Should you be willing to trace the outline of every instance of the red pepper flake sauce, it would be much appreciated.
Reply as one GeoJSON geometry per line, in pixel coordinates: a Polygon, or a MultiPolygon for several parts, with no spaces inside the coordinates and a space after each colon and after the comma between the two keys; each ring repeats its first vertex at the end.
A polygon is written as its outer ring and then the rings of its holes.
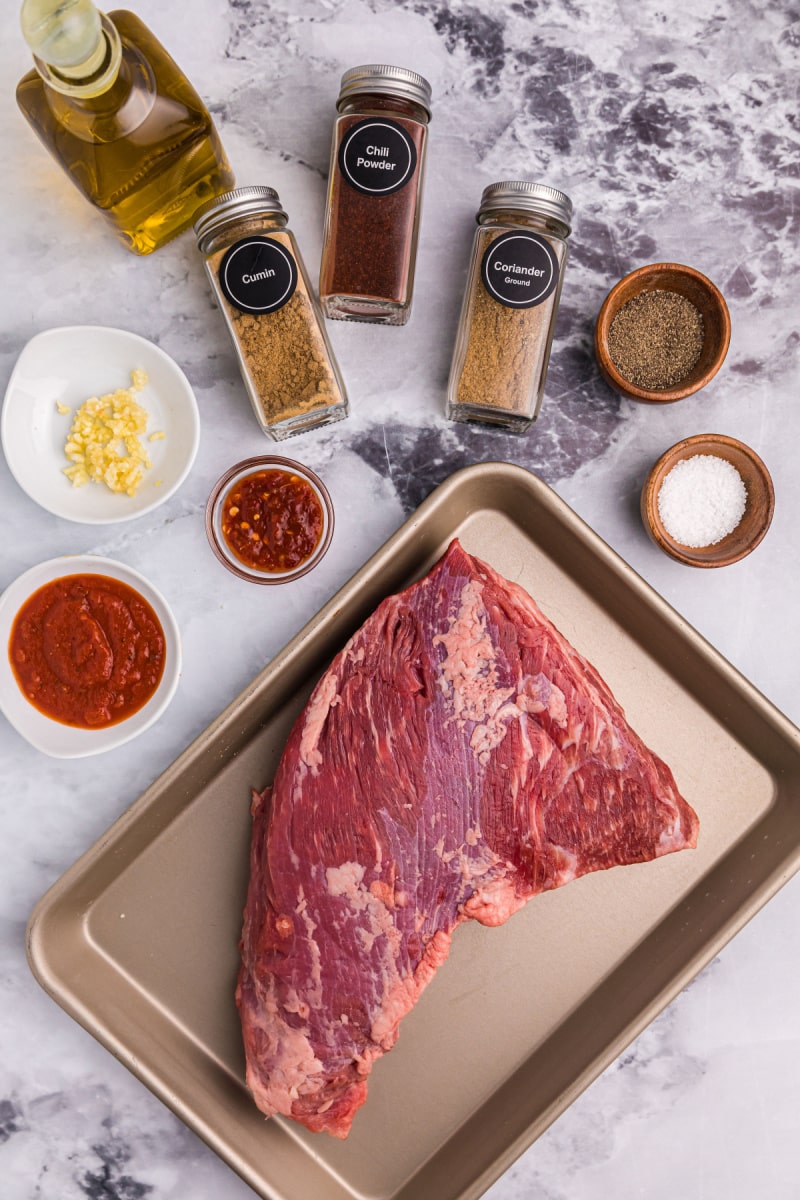
{"type": "Polygon", "coordinates": [[[12,626],[9,644],[9,660],[21,690],[30,703],[45,715],[67,725],[94,730],[118,723],[139,710],[155,692],[161,679],[165,661],[165,636],[154,610],[137,591],[116,579],[96,574],[77,574],[56,579],[36,591],[19,610],[12,626]]]}
{"type": "Polygon", "coordinates": [[[324,515],[322,505],[314,488],[300,475],[281,469],[259,470],[237,481],[225,499],[221,519],[222,534],[232,553],[246,566],[268,573],[282,573],[297,569],[312,556],[321,539],[324,525],[324,515]]]}

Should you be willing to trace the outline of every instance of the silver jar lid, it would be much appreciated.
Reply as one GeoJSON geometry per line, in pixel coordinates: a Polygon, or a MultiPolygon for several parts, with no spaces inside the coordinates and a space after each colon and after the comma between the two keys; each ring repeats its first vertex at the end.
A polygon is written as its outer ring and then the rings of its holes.
{"type": "Polygon", "coordinates": [[[337,107],[345,100],[355,95],[378,92],[389,96],[412,101],[422,106],[430,118],[432,92],[430,83],[421,75],[406,68],[377,64],[368,64],[351,68],[342,75],[337,107]]]}
{"type": "Polygon", "coordinates": [[[273,188],[265,186],[246,186],[224,192],[202,206],[195,215],[194,230],[198,242],[208,234],[233,221],[251,216],[255,217],[267,213],[275,213],[287,219],[287,215],[281,204],[278,194],[273,188]]]}
{"type": "Polygon", "coordinates": [[[570,229],[573,209],[571,200],[565,193],[546,185],[521,181],[504,181],[487,186],[483,192],[477,216],[479,220],[483,215],[503,209],[514,209],[554,218],[570,229]]]}

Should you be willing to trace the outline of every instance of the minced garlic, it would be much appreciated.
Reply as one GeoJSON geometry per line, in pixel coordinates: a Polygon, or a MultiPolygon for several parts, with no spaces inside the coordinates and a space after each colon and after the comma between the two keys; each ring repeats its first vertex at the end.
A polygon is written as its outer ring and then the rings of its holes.
{"type": "MultiPolygon", "coordinates": [[[[153,466],[140,437],[146,433],[148,414],[134,396],[147,384],[147,375],[142,369],[131,371],[131,387],[86,400],[76,411],[64,449],[70,465],[63,470],[75,486],[81,486],[90,480],[105,483],[113,492],[134,495],[142,482],[145,470],[153,466]]],[[[151,441],[159,435],[151,435],[151,441]]]]}

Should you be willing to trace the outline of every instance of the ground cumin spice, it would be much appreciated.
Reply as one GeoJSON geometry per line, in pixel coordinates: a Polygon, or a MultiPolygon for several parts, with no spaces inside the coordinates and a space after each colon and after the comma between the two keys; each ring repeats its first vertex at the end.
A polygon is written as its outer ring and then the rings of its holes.
{"type": "Polygon", "coordinates": [[[325,314],[333,318],[363,320],[399,325],[407,322],[411,304],[423,174],[430,106],[430,85],[420,76],[403,68],[370,65],[351,69],[343,77],[337,107],[340,114],[334,126],[319,293],[325,314]]]}
{"type": "Polygon", "coordinates": [[[611,323],[608,339],[609,354],[618,371],[635,386],[655,390],[667,389],[680,383],[698,362],[703,347],[704,329],[702,313],[685,296],[661,288],[637,295],[622,306],[611,323]]]}
{"type": "Polygon", "coordinates": [[[448,416],[453,420],[483,422],[521,432],[530,427],[540,408],[563,276],[572,207],[568,197],[552,188],[522,181],[490,185],[484,192],[478,217],[481,227],[477,230],[448,389],[448,416]]]}
{"type": "MultiPolygon", "coordinates": [[[[302,273],[298,270],[298,280],[291,298],[278,310],[258,315],[241,311],[221,295],[218,301],[226,315],[245,369],[257,393],[259,410],[266,424],[271,427],[280,422],[294,419],[315,409],[328,406],[342,399],[324,333],[316,316],[302,273]]],[[[271,232],[270,239],[284,246],[291,253],[295,250],[288,233],[271,232]]],[[[217,272],[227,250],[220,250],[208,259],[210,269],[217,272]]]]}
{"type": "Polygon", "coordinates": [[[347,415],[347,402],[341,378],[325,331],[320,307],[314,297],[293,236],[289,230],[276,193],[269,188],[242,188],[221,197],[202,213],[195,226],[200,248],[205,254],[207,272],[236,349],[242,375],[262,430],[277,440],[341,418],[347,415]]]}

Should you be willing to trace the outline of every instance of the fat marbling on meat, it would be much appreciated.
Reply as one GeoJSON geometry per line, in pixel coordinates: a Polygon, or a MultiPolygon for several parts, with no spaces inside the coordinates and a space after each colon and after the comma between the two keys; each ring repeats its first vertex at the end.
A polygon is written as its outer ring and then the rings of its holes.
{"type": "Polygon", "coordinates": [[[384,600],[323,674],[290,736],[271,789],[254,796],[250,884],[245,912],[237,993],[246,1050],[248,1084],[261,1111],[288,1115],[313,1130],[344,1137],[367,1093],[367,1078],[375,1060],[395,1044],[400,1022],[447,957],[454,928],[467,919],[498,926],[539,892],[560,886],[588,872],[643,861],[696,845],[698,818],[679,793],[670,770],[634,733],[603,679],[544,616],[525,591],[466,553],[456,540],[429,575],[402,593],[384,600]]]}

